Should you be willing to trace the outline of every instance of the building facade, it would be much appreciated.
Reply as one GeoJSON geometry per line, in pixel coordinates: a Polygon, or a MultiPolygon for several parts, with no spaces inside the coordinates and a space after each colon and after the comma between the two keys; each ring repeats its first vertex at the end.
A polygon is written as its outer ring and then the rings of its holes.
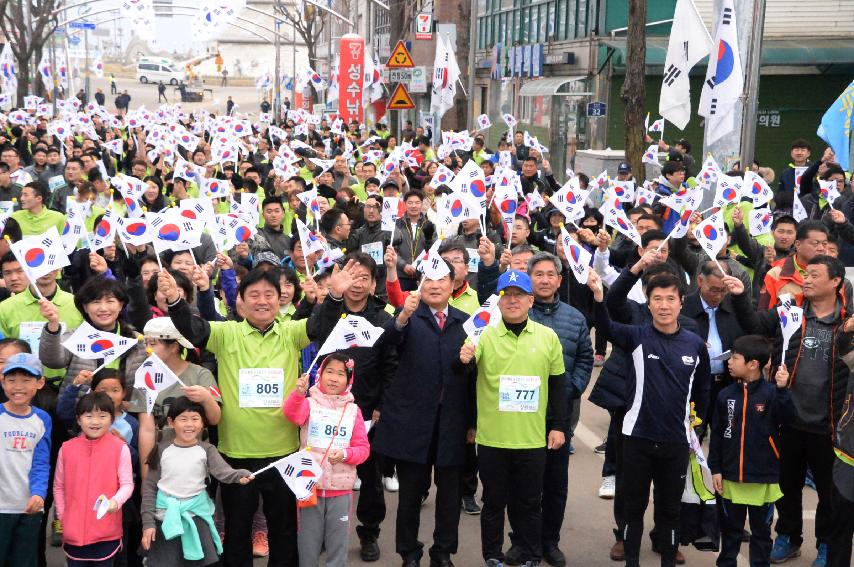
{"type": "MultiPolygon", "coordinates": [[[[521,123],[516,129],[527,129],[548,147],[555,172],[572,165],[577,149],[624,148],[623,106],[620,97],[625,71],[625,35],[628,9],[626,0],[477,0],[475,113],[489,113],[493,124],[502,124],[500,114],[511,111],[521,123]],[[590,102],[606,103],[589,108],[590,102]]],[[[854,70],[854,0],[777,0],[766,2],[755,159],[779,172],[787,163],[790,140],[801,136],[813,141],[818,155],[823,147],[815,134],[821,115],[848,83],[854,70]]],[[[647,2],[646,108],[655,117],[675,0],[647,2]]],[[[683,133],[668,123],[665,132],[667,141],[685,137],[693,143],[695,155],[702,155],[702,118],[694,115],[683,133]]],[[[691,77],[692,108],[695,114],[707,65],[705,60],[696,66],[691,77]]],[[[694,0],[710,34],[714,35],[715,0],[694,0]]],[[[488,134],[493,145],[503,132],[494,126],[488,134]]],[[[750,6],[754,0],[735,0],[750,6]]]]}

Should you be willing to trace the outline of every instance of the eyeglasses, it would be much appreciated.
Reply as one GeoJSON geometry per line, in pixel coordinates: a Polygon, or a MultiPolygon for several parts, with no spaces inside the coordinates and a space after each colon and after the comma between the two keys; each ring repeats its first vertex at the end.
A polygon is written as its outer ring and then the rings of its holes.
{"type": "Polygon", "coordinates": [[[375,210],[380,210],[382,206],[378,205],[371,205],[367,204],[362,207],[366,210],[370,209],[375,210]]]}

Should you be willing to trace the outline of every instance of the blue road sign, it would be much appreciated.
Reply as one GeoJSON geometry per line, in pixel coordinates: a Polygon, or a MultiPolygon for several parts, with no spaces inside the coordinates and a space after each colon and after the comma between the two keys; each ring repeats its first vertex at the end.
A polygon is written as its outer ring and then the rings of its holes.
{"type": "Polygon", "coordinates": [[[606,116],[607,110],[607,105],[603,102],[596,101],[587,104],[587,109],[586,107],[588,117],[602,117],[606,116]]]}
{"type": "Polygon", "coordinates": [[[70,36],[68,39],[69,44],[75,46],[79,45],[82,41],[82,39],[78,36],[70,36]]]}
{"type": "Polygon", "coordinates": [[[71,29],[77,29],[96,30],[96,24],[91,22],[78,21],[76,22],[71,22],[68,24],[71,29]]]}

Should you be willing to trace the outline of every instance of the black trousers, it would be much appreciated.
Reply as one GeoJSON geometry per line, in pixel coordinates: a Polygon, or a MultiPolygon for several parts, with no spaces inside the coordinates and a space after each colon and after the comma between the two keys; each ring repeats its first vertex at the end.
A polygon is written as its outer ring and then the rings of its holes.
{"type": "Polygon", "coordinates": [[[654,517],[657,549],[661,552],[661,567],[671,567],[675,565],[675,558],[679,540],[679,529],[681,497],[685,484],[689,454],[687,444],[663,443],[623,435],[623,462],[625,467],[630,467],[630,474],[624,475],[624,511],[626,524],[623,532],[627,567],[639,567],[639,554],[643,531],[643,519],[649,500],[650,483],[654,483],[654,517]]]}
{"type": "Polygon", "coordinates": [[[781,436],[780,459],[780,487],[784,496],[777,502],[778,518],[775,528],[778,534],[788,535],[793,545],[800,545],[803,541],[803,518],[802,495],[807,467],[811,470],[818,494],[818,503],[815,522],[815,531],[817,543],[826,543],[832,528],[832,503],[833,491],[832,468],[836,459],[830,435],[809,433],[789,427],[784,427],[781,436]]]}
{"type": "Polygon", "coordinates": [[[729,500],[718,497],[718,504],[721,534],[721,549],[716,562],[717,567],[736,567],[738,554],[741,546],[745,520],[748,516],[751,535],[749,545],[749,561],[751,567],[768,567],[770,563],[770,555],[772,547],[771,524],[773,518],[774,504],[767,504],[763,506],[751,506],[740,504],[736,504],[729,500]]]}
{"type": "MultiPolygon", "coordinates": [[[[854,537],[854,502],[847,500],[834,486],[832,529],[827,540],[828,546],[828,567],[850,567],[852,555],[852,537],[854,537]]],[[[834,466],[850,466],[841,462],[837,462],[834,466]]]]}
{"type": "Polygon", "coordinates": [[[360,524],[356,528],[357,536],[363,541],[375,541],[379,537],[380,525],[385,518],[386,510],[382,481],[383,460],[381,456],[371,451],[368,459],[362,464],[357,466],[357,473],[361,483],[356,510],[357,518],[360,524]]]}
{"type": "MultiPolygon", "coordinates": [[[[263,509],[268,528],[269,556],[266,564],[270,567],[295,567],[298,563],[296,500],[294,494],[286,485],[277,470],[273,469],[260,474],[253,482],[246,485],[234,484],[221,484],[221,497],[225,522],[225,539],[222,560],[223,567],[253,567],[252,540],[252,519],[258,507],[259,496],[263,497],[263,509]]],[[[241,459],[224,457],[232,467],[255,471],[273,462],[279,458],[241,459]]]]}
{"type": "Polygon", "coordinates": [[[474,497],[476,493],[478,484],[478,466],[477,453],[475,444],[466,444],[465,463],[461,475],[461,497],[474,497]]]}
{"type": "Polygon", "coordinates": [[[484,560],[495,559],[503,561],[504,519],[506,509],[514,536],[518,538],[522,561],[540,561],[542,554],[542,525],[541,502],[547,449],[504,449],[478,445],[479,470],[482,487],[481,540],[484,560]]]}
{"type": "Polygon", "coordinates": [[[625,407],[610,411],[611,420],[609,426],[606,443],[605,461],[603,465],[602,476],[615,476],[615,497],[613,501],[613,511],[616,528],[614,532],[617,541],[622,541],[625,527],[625,516],[623,511],[624,499],[623,443],[622,427],[625,414],[625,407]]]}
{"type": "Polygon", "coordinates": [[[435,502],[435,525],[433,535],[433,544],[429,551],[430,557],[435,559],[448,558],[457,552],[458,544],[458,531],[460,515],[460,489],[461,467],[435,467],[431,464],[417,463],[397,460],[396,463],[399,486],[395,541],[396,551],[405,560],[420,559],[423,554],[423,543],[417,539],[420,526],[421,499],[430,481],[431,472],[437,488],[435,502]]]}
{"type": "MultiPolygon", "coordinates": [[[[541,531],[542,549],[557,547],[560,541],[560,532],[564,518],[568,492],[569,443],[565,443],[559,450],[546,450],[546,454],[541,503],[542,524],[541,531]]],[[[510,532],[510,538],[513,545],[519,546],[518,538],[515,532],[510,532]]]]}

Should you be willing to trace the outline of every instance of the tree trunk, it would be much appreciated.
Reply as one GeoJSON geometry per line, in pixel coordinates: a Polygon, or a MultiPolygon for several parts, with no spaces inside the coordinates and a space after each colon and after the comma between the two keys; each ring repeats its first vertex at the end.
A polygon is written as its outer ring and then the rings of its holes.
{"type": "MultiPolygon", "coordinates": [[[[458,131],[467,130],[468,105],[473,104],[473,93],[463,93],[462,83],[467,90],[469,83],[469,74],[475,72],[473,61],[469,61],[471,36],[469,23],[471,19],[471,2],[466,1],[458,3],[459,19],[462,24],[457,27],[456,46],[456,55],[461,74],[457,86],[453,111],[453,119],[449,125],[451,129],[458,131]]],[[[446,118],[451,113],[446,113],[446,118]]]]}
{"type": "Polygon", "coordinates": [[[643,178],[644,166],[642,158],[645,149],[644,144],[645,80],[645,27],[647,10],[646,5],[646,0],[628,0],[628,25],[626,45],[626,62],[625,79],[620,96],[624,104],[625,148],[626,158],[632,165],[636,177],[643,178]]]}
{"type": "Polygon", "coordinates": [[[22,108],[24,107],[24,98],[29,94],[30,70],[29,60],[27,58],[21,59],[16,58],[18,67],[18,72],[17,77],[18,81],[16,94],[17,98],[16,106],[22,108]]]}

